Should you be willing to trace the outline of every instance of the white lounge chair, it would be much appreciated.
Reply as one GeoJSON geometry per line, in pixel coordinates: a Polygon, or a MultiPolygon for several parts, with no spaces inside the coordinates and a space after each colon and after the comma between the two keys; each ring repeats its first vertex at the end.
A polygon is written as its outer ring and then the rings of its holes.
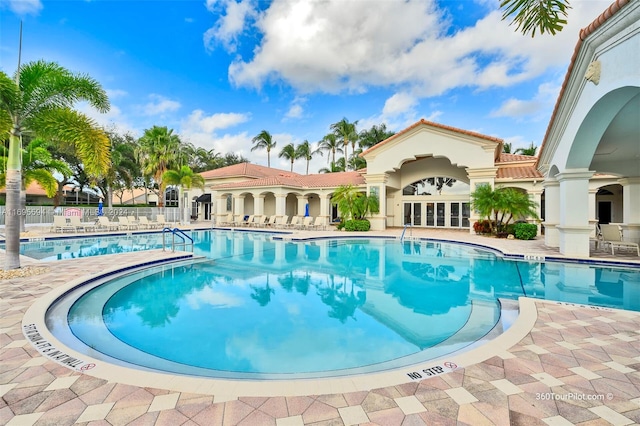
{"type": "Polygon", "coordinates": [[[313,225],[313,217],[309,216],[305,216],[303,221],[302,224],[302,229],[312,229],[313,225]]]}
{"type": "Polygon", "coordinates": [[[312,224],[310,226],[311,229],[320,229],[324,230],[326,226],[325,223],[325,218],[321,216],[317,216],[319,217],[316,217],[312,224]]]}
{"type": "Polygon", "coordinates": [[[138,229],[146,229],[147,227],[147,226],[142,224],[139,219],[134,216],[127,216],[127,219],[130,224],[136,225],[138,229]]]}
{"type": "Polygon", "coordinates": [[[287,228],[292,229],[297,229],[300,225],[301,223],[300,218],[301,220],[300,216],[293,216],[290,221],[287,225],[287,228]]]}
{"type": "Polygon", "coordinates": [[[158,227],[159,225],[158,223],[150,221],[149,220],[146,216],[139,216],[138,221],[139,225],[145,229],[153,229],[158,227]]]}
{"type": "Polygon", "coordinates": [[[284,215],[276,218],[275,228],[284,228],[287,226],[288,220],[288,215],[284,215]]]}
{"type": "Polygon", "coordinates": [[[221,217],[219,224],[221,226],[231,226],[233,223],[233,215],[234,214],[230,213],[225,216],[227,217],[221,217]]]}
{"type": "Polygon", "coordinates": [[[61,216],[53,216],[53,224],[51,228],[51,232],[75,232],[76,230],[74,226],[70,224],[67,217],[61,216]]]}
{"type": "Polygon", "coordinates": [[[268,220],[265,224],[265,226],[270,227],[274,227],[276,223],[277,217],[276,215],[271,215],[268,220]]]}
{"type": "Polygon", "coordinates": [[[68,218],[69,220],[70,225],[74,227],[76,232],[77,232],[81,231],[86,232],[90,230],[94,231],[96,229],[96,225],[95,222],[82,222],[80,217],[76,216],[72,216],[68,218]]]}
{"type": "Polygon", "coordinates": [[[120,224],[115,222],[111,222],[108,218],[104,216],[100,216],[99,218],[98,216],[98,229],[115,230],[121,229],[120,228],[120,224]]]}
{"type": "Polygon", "coordinates": [[[255,215],[251,214],[244,219],[241,224],[243,226],[250,226],[254,219],[255,215]]]}
{"type": "Polygon", "coordinates": [[[602,244],[608,244],[611,248],[612,255],[615,255],[614,251],[615,247],[631,248],[637,251],[638,256],[640,256],[640,248],[639,244],[622,240],[622,233],[618,225],[610,224],[604,224],[600,226],[602,234],[602,244]]]}
{"type": "Polygon", "coordinates": [[[166,227],[170,227],[171,225],[171,223],[166,221],[165,216],[164,214],[158,214],[157,213],[155,222],[158,223],[159,227],[163,228],[166,227]]]}
{"type": "Polygon", "coordinates": [[[138,229],[138,225],[130,223],[127,217],[123,216],[119,216],[118,218],[118,222],[120,226],[121,229],[128,230],[133,230],[138,229]]]}

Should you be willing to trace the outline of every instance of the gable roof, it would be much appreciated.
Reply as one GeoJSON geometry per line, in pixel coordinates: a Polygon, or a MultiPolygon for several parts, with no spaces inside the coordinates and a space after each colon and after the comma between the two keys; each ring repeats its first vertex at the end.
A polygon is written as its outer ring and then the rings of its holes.
{"type": "Polygon", "coordinates": [[[466,130],[421,119],[421,120],[408,127],[405,129],[369,148],[360,154],[361,157],[368,153],[373,151],[393,141],[416,128],[422,126],[427,126],[457,133],[463,135],[470,136],[495,142],[502,144],[504,140],[498,138],[466,130]]]}
{"type": "Polygon", "coordinates": [[[280,169],[272,168],[246,162],[244,163],[240,163],[225,167],[207,171],[200,173],[204,179],[228,178],[235,177],[240,177],[261,178],[269,176],[276,176],[281,173],[288,173],[285,171],[280,169]]]}

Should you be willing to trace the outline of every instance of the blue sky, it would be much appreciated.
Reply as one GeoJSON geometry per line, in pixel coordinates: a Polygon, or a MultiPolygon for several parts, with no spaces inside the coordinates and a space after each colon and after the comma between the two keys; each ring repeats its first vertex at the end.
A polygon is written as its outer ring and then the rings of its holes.
{"type": "MultiPolygon", "coordinates": [[[[75,72],[86,73],[99,81],[110,95],[111,112],[101,115],[84,105],[77,106],[101,124],[138,136],[153,125],[169,126],[187,142],[223,153],[236,152],[259,164],[266,165],[266,151],[251,151],[251,139],[263,129],[273,134],[278,144],[271,156],[272,166],[289,170],[289,162],[276,156],[287,143],[318,142],[329,130],[329,126],[343,118],[358,122],[359,131],[384,122],[390,130],[399,131],[422,118],[504,139],[517,147],[540,145],[581,28],[593,21],[611,2],[598,0],[572,2],[568,26],[556,36],[523,36],[501,18],[496,1],[331,0],[315,1],[276,0],[269,2],[251,0],[155,1],[78,1],[0,0],[0,69],[12,76],[17,66],[19,23],[23,20],[23,62],[41,59],[55,62],[75,72]]],[[[327,155],[312,160],[311,173],[327,165],[327,155]]],[[[293,170],[304,174],[305,162],[297,161],[293,170]]]]}

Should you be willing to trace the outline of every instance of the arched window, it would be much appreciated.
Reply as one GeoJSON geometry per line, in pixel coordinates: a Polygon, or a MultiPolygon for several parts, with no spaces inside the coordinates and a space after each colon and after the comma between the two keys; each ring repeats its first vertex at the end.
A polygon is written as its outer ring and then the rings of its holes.
{"type": "Polygon", "coordinates": [[[435,176],[433,177],[428,177],[414,182],[408,185],[403,188],[403,195],[406,196],[439,195],[468,195],[470,191],[470,186],[466,183],[450,177],[435,176]]]}
{"type": "Polygon", "coordinates": [[[165,207],[177,207],[178,205],[178,199],[179,195],[178,193],[178,189],[174,187],[168,187],[165,192],[165,207]]]}

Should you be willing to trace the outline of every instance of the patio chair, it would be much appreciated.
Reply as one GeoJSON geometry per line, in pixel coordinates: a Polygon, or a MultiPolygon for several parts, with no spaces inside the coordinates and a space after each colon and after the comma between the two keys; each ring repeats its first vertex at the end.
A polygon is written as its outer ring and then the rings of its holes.
{"type": "Polygon", "coordinates": [[[68,222],[67,217],[61,216],[53,216],[53,224],[51,228],[51,232],[74,232],[76,231],[75,227],[68,222]]]}
{"type": "Polygon", "coordinates": [[[589,241],[595,243],[595,249],[597,250],[599,246],[599,245],[602,241],[602,235],[601,230],[599,224],[596,224],[594,228],[592,230],[589,237],[589,241]]]}
{"type": "Polygon", "coordinates": [[[254,220],[250,221],[249,226],[254,227],[260,227],[262,224],[262,215],[254,215],[253,219],[254,220]]]}
{"type": "Polygon", "coordinates": [[[602,244],[608,244],[611,248],[612,255],[615,255],[614,251],[615,247],[631,248],[637,251],[638,256],[640,256],[640,248],[639,244],[622,240],[622,233],[618,225],[610,224],[599,225],[602,233],[602,244]]]}
{"type": "Polygon", "coordinates": [[[319,217],[316,217],[312,224],[310,226],[311,229],[320,229],[324,230],[325,228],[325,218],[321,216],[317,216],[319,217]]]}
{"type": "Polygon", "coordinates": [[[133,230],[138,229],[138,225],[130,223],[127,217],[123,216],[119,216],[118,218],[118,222],[120,226],[121,229],[128,230],[133,230]]]}
{"type": "Polygon", "coordinates": [[[74,227],[76,232],[77,232],[81,231],[86,232],[90,230],[94,231],[96,228],[96,226],[94,222],[82,222],[80,217],[76,216],[73,216],[69,217],[69,224],[74,227]]]}
{"type": "Polygon", "coordinates": [[[220,221],[219,225],[224,226],[231,226],[233,223],[233,215],[232,213],[228,213],[225,218],[221,218],[220,221]]]}
{"type": "Polygon", "coordinates": [[[138,221],[139,226],[143,229],[152,229],[158,227],[158,224],[154,222],[149,221],[147,217],[145,216],[139,216],[138,221]]]}
{"type": "Polygon", "coordinates": [[[271,215],[268,220],[265,224],[266,227],[274,227],[276,223],[277,217],[276,215],[271,215]]]}
{"type": "Polygon", "coordinates": [[[246,226],[248,227],[253,222],[255,215],[251,214],[252,215],[245,216],[245,217],[241,224],[242,226],[246,226]]]}
{"type": "Polygon", "coordinates": [[[288,220],[288,215],[284,215],[276,218],[275,227],[278,228],[284,228],[287,226],[288,220]]]}
{"type": "Polygon", "coordinates": [[[157,223],[160,228],[169,227],[171,226],[171,223],[166,221],[165,216],[164,214],[158,214],[157,213],[155,222],[157,223]]]}
{"type": "Polygon", "coordinates": [[[310,216],[305,216],[302,225],[302,229],[312,229],[313,225],[313,222],[314,218],[310,216]]]}
{"type": "Polygon", "coordinates": [[[97,227],[98,229],[115,230],[119,230],[120,228],[120,224],[115,222],[110,221],[107,217],[103,216],[99,216],[101,217],[98,217],[98,222],[97,227]]]}
{"type": "Polygon", "coordinates": [[[300,225],[301,224],[300,219],[301,219],[300,216],[293,216],[290,221],[287,225],[287,228],[292,229],[297,229],[300,225]]]}
{"type": "Polygon", "coordinates": [[[143,225],[139,219],[134,216],[127,216],[127,219],[129,223],[137,226],[139,230],[140,229],[146,229],[146,225],[143,225]]]}

